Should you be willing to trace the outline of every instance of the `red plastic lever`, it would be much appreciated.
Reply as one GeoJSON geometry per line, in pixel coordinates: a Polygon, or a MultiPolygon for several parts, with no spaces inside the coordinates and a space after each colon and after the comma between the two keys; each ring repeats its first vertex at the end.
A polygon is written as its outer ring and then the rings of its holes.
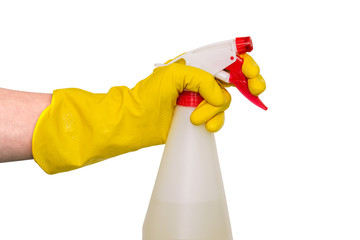
{"type": "Polygon", "coordinates": [[[235,62],[227,67],[226,69],[230,74],[229,82],[235,85],[238,90],[249,100],[254,104],[259,107],[265,110],[267,110],[267,108],[258,97],[259,96],[255,96],[249,91],[248,84],[248,80],[242,72],[242,66],[244,61],[241,57],[237,56],[237,58],[235,62]]]}

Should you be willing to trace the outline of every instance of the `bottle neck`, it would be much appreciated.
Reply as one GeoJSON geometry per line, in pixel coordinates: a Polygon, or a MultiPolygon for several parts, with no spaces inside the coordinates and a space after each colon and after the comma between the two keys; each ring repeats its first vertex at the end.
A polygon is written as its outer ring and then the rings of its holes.
{"type": "Polygon", "coordinates": [[[188,91],[187,92],[186,90],[181,93],[180,94],[177,100],[177,105],[191,107],[197,107],[203,100],[203,99],[199,93],[188,91]]]}

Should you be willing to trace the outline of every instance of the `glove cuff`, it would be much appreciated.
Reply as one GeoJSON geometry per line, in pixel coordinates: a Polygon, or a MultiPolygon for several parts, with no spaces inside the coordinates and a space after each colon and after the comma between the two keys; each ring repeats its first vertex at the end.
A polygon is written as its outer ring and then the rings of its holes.
{"type": "Polygon", "coordinates": [[[51,174],[68,171],[101,161],[105,159],[113,157],[123,153],[136,150],[147,145],[142,135],[142,128],[137,129],[139,124],[138,118],[141,119],[143,114],[135,98],[127,87],[114,87],[106,94],[95,94],[79,89],[62,89],[54,91],[51,104],[42,113],[36,125],[33,136],[32,143],[32,150],[34,159],[46,173],[51,174]],[[138,131],[129,131],[128,129],[132,130],[136,129],[138,131]]]}

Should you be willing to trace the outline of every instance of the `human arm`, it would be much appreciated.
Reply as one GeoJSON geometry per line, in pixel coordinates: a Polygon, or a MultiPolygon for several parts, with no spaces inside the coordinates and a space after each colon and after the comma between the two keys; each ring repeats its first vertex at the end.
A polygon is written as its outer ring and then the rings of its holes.
{"type": "Polygon", "coordinates": [[[39,117],[42,112],[51,102],[52,94],[25,92],[0,88],[0,162],[5,162],[21,160],[32,159],[32,139],[34,128],[39,117]]]}

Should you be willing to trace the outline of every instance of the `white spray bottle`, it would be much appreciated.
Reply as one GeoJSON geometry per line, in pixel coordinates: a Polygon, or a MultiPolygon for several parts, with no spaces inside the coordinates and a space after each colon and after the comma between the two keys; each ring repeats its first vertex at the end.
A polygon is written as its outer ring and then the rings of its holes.
{"type": "MultiPolygon", "coordinates": [[[[143,227],[143,240],[232,240],[232,234],[221,173],[218,159],[214,134],[206,130],[204,125],[196,126],[190,123],[190,116],[194,109],[203,99],[198,93],[185,91],[180,94],[173,118],[159,170],[148,209],[143,227]]],[[[257,96],[252,95],[248,88],[247,80],[241,70],[243,62],[241,54],[252,51],[252,43],[250,37],[243,37],[202,47],[182,55],[168,63],[169,64],[180,60],[191,66],[197,67],[210,73],[216,78],[225,82],[234,84],[243,95],[256,105],[263,109],[267,109],[257,96]]]]}

